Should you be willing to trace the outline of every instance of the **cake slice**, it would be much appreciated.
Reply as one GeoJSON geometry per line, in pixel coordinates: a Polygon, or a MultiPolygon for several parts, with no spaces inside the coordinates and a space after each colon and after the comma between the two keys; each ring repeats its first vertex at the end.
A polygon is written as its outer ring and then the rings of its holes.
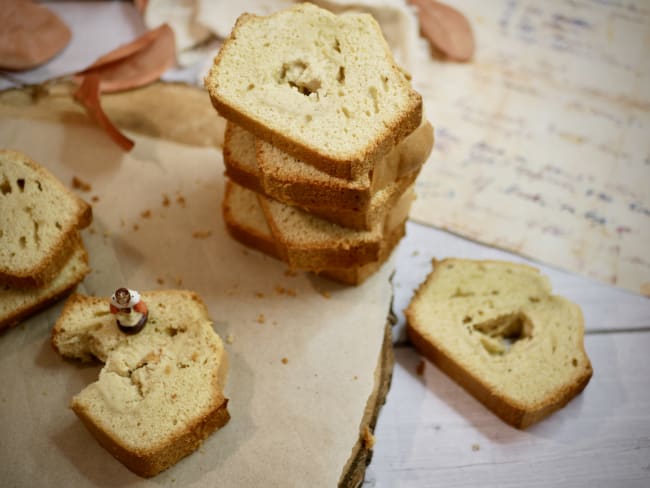
{"type": "Polygon", "coordinates": [[[419,351],[506,422],[518,428],[525,428],[562,407],[585,388],[592,374],[592,367],[584,349],[584,327],[582,313],[577,305],[557,295],[552,295],[549,280],[533,267],[506,262],[447,259],[433,262],[433,270],[417,291],[406,311],[408,336],[419,351]]]}
{"type": "Polygon", "coordinates": [[[405,225],[414,195],[412,187],[401,195],[398,201],[384,212],[384,219],[377,222],[371,230],[365,231],[355,230],[339,226],[299,209],[281,203],[259,194],[257,196],[274,239],[287,263],[293,268],[313,270],[363,265],[379,260],[382,243],[394,229],[405,225]]]}
{"type": "Polygon", "coordinates": [[[99,443],[128,468],[140,476],[151,477],[195,451],[208,436],[227,422],[229,415],[223,389],[227,372],[227,358],[221,339],[214,331],[205,305],[195,292],[167,290],[141,293],[141,297],[148,309],[148,322],[138,334],[126,335],[116,325],[115,316],[109,312],[110,299],[78,295],[70,296],[52,331],[52,345],[64,357],[88,361],[95,358],[105,363],[96,382],[89,385],[72,399],[71,407],[99,443]]]}
{"type": "Polygon", "coordinates": [[[377,22],[369,14],[351,13],[336,15],[306,2],[266,17],[243,14],[217,56],[205,82],[214,106],[225,118],[236,123],[277,148],[333,176],[352,179],[369,172],[380,158],[420,125],[422,114],[422,98],[411,87],[407,75],[397,67],[377,22]]]}
{"type": "Polygon", "coordinates": [[[77,234],[77,241],[70,256],[59,272],[49,284],[34,288],[18,288],[7,285],[0,285],[0,330],[16,325],[28,317],[36,313],[68,293],[89,273],[88,256],[80,238],[77,234]]]}
{"type": "MultiPolygon", "coordinates": [[[[340,226],[358,230],[370,230],[380,221],[384,220],[387,209],[391,207],[415,180],[426,157],[423,150],[426,143],[409,145],[401,144],[398,150],[392,152],[393,168],[398,165],[402,171],[394,181],[387,181],[387,177],[373,178],[372,189],[370,178],[366,177],[367,186],[363,189],[359,183],[326,176],[327,183],[301,175],[299,168],[286,168],[269,175],[264,173],[262,169],[263,164],[255,155],[255,139],[253,135],[233,124],[227,124],[224,148],[224,160],[227,174],[235,183],[289,205],[299,207],[310,213],[340,226]],[[282,172],[290,181],[283,181],[277,176],[282,172]]],[[[427,139],[427,127],[423,126],[410,136],[427,139]]],[[[281,166],[283,161],[279,160],[270,164],[281,166]]],[[[292,160],[291,164],[301,165],[300,161],[292,160]]],[[[313,172],[318,172],[307,165],[302,165],[313,172]]],[[[394,169],[383,172],[395,173],[394,169]]]]}
{"type": "Polygon", "coordinates": [[[92,219],[92,211],[90,206],[67,189],[54,175],[22,153],[9,150],[0,150],[0,245],[0,282],[16,287],[42,287],[54,279],[76,246],[77,231],[89,225],[92,219]]]}
{"type": "MultiPolygon", "coordinates": [[[[274,239],[265,217],[261,206],[255,193],[247,190],[237,185],[229,183],[226,187],[226,191],[223,204],[223,210],[224,220],[228,231],[233,238],[245,245],[282,261],[286,253],[274,239]]],[[[305,269],[338,282],[350,285],[359,285],[378,270],[390,256],[404,234],[404,225],[398,225],[381,241],[378,260],[367,264],[342,268],[305,269]]]]}

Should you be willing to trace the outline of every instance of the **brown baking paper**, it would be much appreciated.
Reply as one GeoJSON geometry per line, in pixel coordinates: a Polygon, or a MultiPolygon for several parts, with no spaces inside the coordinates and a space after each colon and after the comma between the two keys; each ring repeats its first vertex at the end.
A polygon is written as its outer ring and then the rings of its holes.
{"type": "Polygon", "coordinates": [[[336,486],[358,440],[364,411],[373,387],[391,295],[389,264],[362,286],[350,289],[303,273],[287,273],[284,264],[241,246],[226,235],[220,212],[224,181],[220,150],[179,144],[129,133],[136,143],[132,152],[126,155],[97,128],[77,123],[63,124],[50,121],[5,118],[0,126],[0,145],[22,150],[69,184],[74,176],[91,186],[81,196],[94,203],[94,223],[83,234],[93,270],[78,291],[105,296],[121,285],[139,289],[185,288],[197,291],[207,303],[216,330],[225,341],[231,367],[226,388],[232,418],[225,427],[210,437],[198,451],[149,481],[137,477],[117,461],[92,438],[68,406],[71,397],[97,378],[100,367],[63,360],[50,348],[49,333],[63,304],[59,304],[0,336],[0,433],[0,476],[3,486],[282,486],[336,486]]]}

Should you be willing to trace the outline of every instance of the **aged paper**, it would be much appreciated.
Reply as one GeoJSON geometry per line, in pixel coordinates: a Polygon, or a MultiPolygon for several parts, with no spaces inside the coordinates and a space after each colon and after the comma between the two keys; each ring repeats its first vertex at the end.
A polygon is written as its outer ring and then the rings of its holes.
{"type": "Polygon", "coordinates": [[[482,2],[463,0],[453,4],[468,16],[475,30],[478,51],[472,64],[458,64],[429,59],[428,48],[421,51],[421,61],[414,73],[414,85],[424,96],[427,113],[436,130],[436,146],[417,183],[418,198],[410,216],[415,220],[650,296],[650,54],[650,4],[645,1],[558,0],[546,2],[519,0],[482,2]]]}
{"type": "MultiPolygon", "coordinates": [[[[137,141],[132,153],[125,154],[99,129],[76,123],[3,118],[0,128],[0,146],[23,150],[69,184],[74,175],[92,187],[81,196],[93,202],[94,222],[83,234],[93,270],[80,287],[81,292],[106,296],[122,285],[138,289],[182,288],[197,291],[207,304],[217,332],[225,340],[231,366],[226,387],[231,421],[208,439],[199,450],[149,481],[139,478],[110,456],[92,437],[68,407],[71,397],[97,378],[99,368],[61,359],[50,346],[48,335],[62,305],[58,304],[0,336],[0,433],[0,478],[2,486],[204,486],[237,487],[336,486],[359,438],[367,403],[373,392],[391,297],[390,263],[360,287],[346,287],[303,273],[289,273],[283,263],[241,246],[227,235],[220,211],[223,188],[223,168],[220,150],[179,144],[129,133],[137,141]]],[[[71,111],[64,119],[76,120],[71,111]]]]}

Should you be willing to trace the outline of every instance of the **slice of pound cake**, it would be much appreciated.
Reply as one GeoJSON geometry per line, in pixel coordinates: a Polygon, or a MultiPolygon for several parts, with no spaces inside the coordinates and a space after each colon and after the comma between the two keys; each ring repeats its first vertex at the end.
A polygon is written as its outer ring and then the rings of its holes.
{"type": "Polygon", "coordinates": [[[305,2],[267,17],[244,14],[238,20],[231,34],[222,47],[205,82],[214,106],[224,117],[288,154],[333,176],[350,179],[367,173],[380,158],[420,125],[422,117],[422,98],[411,87],[407,76],[395,63],[377,22],[369,14],[349,13],[338,15],[305,2]]]}
{"type": "Polygon", "coordinates": [[[90,206],[71,192],[53,175],[46,169],[19,152],[8,150],[0,150],[0,283],[21,287],[37,287],[45,285],[52,281],[77,246],[77,231],[89,225],[92,219],[92,210],[90,206]]]}
{"type": "Polygon", "coordinates": [[[214,331],[205,305],[197,294],[187,291],[167,290],[141,293],[141,300],[146,306],[148,319],[139,333],[125,333],[117,326],[115,313],[111,313],[111,299],[77,295],[69,298],[52,332],[52,345],[62,356],[87,361],[95,358],[105,363],[96,382],[89,385],[72,399],[71,407],[101,445],[133,472],[144,477],[154,476],[196,450],[206,438],[230,419],[223,391],[228,365],[227,356],[220,338],[214,331]]]}
{"type": "Polygon", "coordinates": [[[505,262],[446,259],[433,262],[433,271],[420,286],[406,311],[408,335],[418,350],[507,423],[519,428],[524,428],[561,408],[584,389],[592,375],[592,368],[584,347],[584,327],[582,313],[577,305],[552,293],[548,279],[530,266],[505,262]]]}

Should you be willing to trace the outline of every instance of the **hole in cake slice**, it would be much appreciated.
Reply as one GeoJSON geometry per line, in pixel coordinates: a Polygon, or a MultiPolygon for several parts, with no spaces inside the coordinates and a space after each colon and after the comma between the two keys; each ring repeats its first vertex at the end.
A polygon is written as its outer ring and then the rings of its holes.
{"type": "Polygon", "coordinates": [[[523,313],[517,313],[500,316],[487,321],[474,324],[473,329],[481,334],[481,343],[488,353],[495,355],[507,354],[518,341],[532,337],[532,323],[523,313]]]}

